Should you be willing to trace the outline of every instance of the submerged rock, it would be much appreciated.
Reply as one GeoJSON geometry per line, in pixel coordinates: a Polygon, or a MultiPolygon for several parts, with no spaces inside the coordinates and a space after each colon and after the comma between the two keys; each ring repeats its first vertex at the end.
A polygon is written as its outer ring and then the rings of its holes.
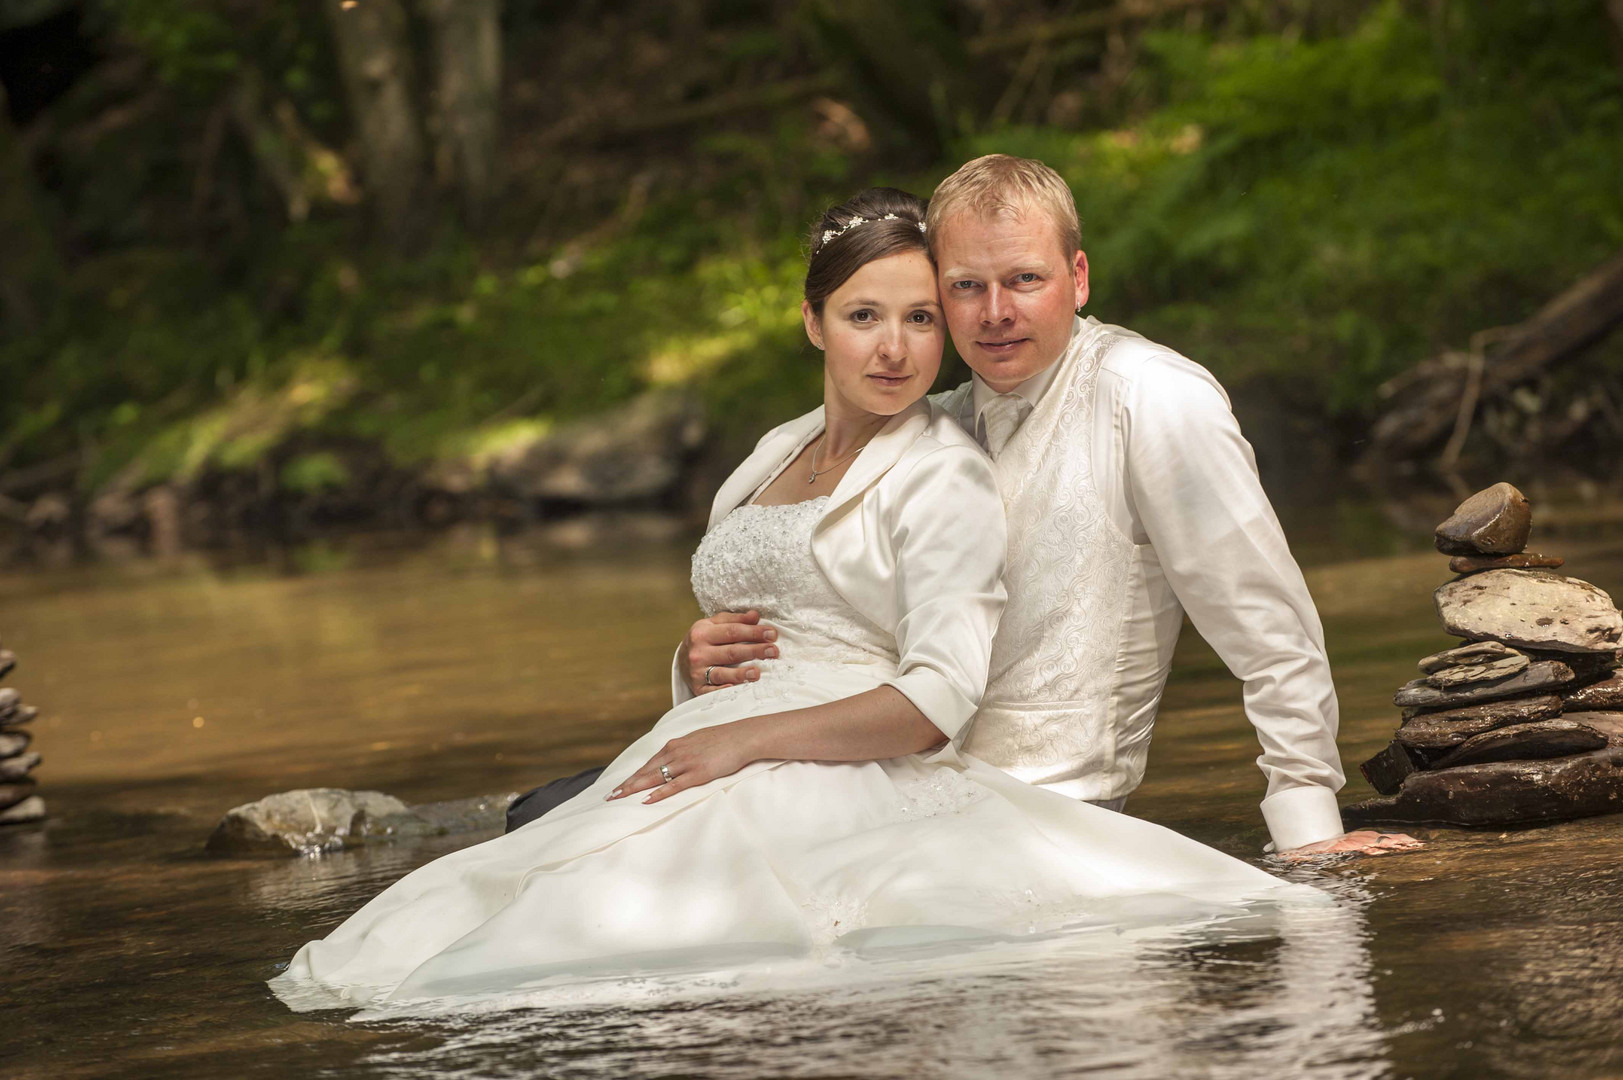
{"type": "Polygon", "coordinates": [[[1428,682],[1434,676],[1413,680],[1398,691],[1393,700],[1399,707],[1446,707],[1469,704],[1520,695],[1529,691],[1565,685],[1575,680],[1574,672],[1565,664],[1554,660],[1529,664],[1524,670],[1509,677],[1465,686],[1441,689],[1428,682]]]}
{"type": "Polygon", "coordinates": [[[1606,748],[1572,756],[1533,761],[1501,761],[1435,771],[1415,772],[1406,778],[1397,794],[1375,798],[1343,808],[1342,817],[1348,829],[1384,822],[1430,823],[1469,826],[1500,826],[1557,821],[1623,811],[1623,747],[1614,742],[1606,748]]]}
{"type": "Polygon", "coordinates": [[[0,811],[0,825],[10,825],[36,822],[44,819],[46,815],[46,803],[41,797],[34,795],[0,811]]]}
{"type": "Polygon", "coordinates": [[[369,820],[406,812],[407,808],[400,800],[380,792],[321,788],[278,793],[228,811],[207,842],[207,851],[218,854],[302,854],[341,847],[345,838],[366,828],[369,820]]]}
{"type": "Polygon", "coordinates": [[[1531,569],[1538,568],[1555,569],[1564,565],[1564,558],[1523,552],[1504,556],[1478,556],[1468,555],[1452,557],[1449,564],[1449,570],[1454,573],[1464,575],[1492,569],[1531,569]]]}
{"type": "Polygon", "coordinates": [[[1470,643],[1427,656],[1417,663],[1421,673],[1430,674],[1449,668],[1486,663],[1523,654],[1497,641],[1482,641],[1470,643]]]}
{"type": "Polygon", "coordinates": [[[1623,636],[1623,619],[1607,593],[1590,583],[1546,571],[1494,570],[1450,581],[1437,589],[1434,596],[1437,613],[1448,633],[1473,640],[1489,638],[1517,647],[1563,652],[1598,653],[1616,651],[1623,636]]]}
{"type": "Polygon", "coordinates": [[[1551,719],[1561,715],[1564,702],[1555,693],[1529,697],[1510,699],[1417,714],[1407,717],[1394,736],[1395,741],[1413,750],[1433,753],[1450,749],[1477,735],[1509,725],[1551,719]]]}
{"type": "Polygon", "coordinates": [[[1426,682],[1435,687],[1443,689],[1493,682],[1521,673],[1530,666],[1530,660],[1524,655],[1518,653],[1488,662],[1448,667],[1434,672],[1426,677],[1426,682]]]}
{"type": "Polygon", "coordinates": [[[1512,484],[1501,482],[1476,493],[1461,503],[1452,516],[1439,525],[1434,533],[1437,550],[1450,555],[1507,555],[1521,552],[1528,540],[1531,524],[1531,509],[1528,499],[1512,484]]]}
{"type": "Polygon", "coordinates": [[[1554,719],[1533,723],[1510,725],[1471,737],[1432,764],[1438,770],[1492,761],[1531,760],[1557,757],[1599,749],[1608,744],[1607,736],[1596,728],[1567,719],[1554,719]]]}
{"type": "Polygon", "coordinates": [[[342,789],[302,789],[273,795],[227,812],[206,845],[207,852],[224,855],[308,855],[329,852],[381,840],[406,839],[501,830],[512,794],[488,795],[409,807],[398,799],[377,791],[350,791],[342,789]]]}

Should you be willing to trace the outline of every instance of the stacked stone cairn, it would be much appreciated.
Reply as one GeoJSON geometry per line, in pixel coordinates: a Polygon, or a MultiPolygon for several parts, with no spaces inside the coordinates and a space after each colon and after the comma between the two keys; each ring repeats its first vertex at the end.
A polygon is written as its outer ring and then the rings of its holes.
{"type": "MultiPolygon", "coordinates": [[[[27,727],[37,714],[36,708],[22,704],[19,693],[13,688],[0,686],[0,826],[40,821],[45,815],[45,801],[34,793],[36,783],[29,774],[41,761],[41,755],[28,749],[32,737],[27,727]]],[[[8,650],[0,649],[0,682],[16,667],[16,656],[8,650]]]]}
{"type": "Polygon", "coordinates": [[[1393,741],[1360,768],[1380,796],[1346,808],[1343,817],[1357,825],[1391,821],[1479,826],[1498,826],[1563,820],[1623,810],[1623,672],[1619,672],[1623,619],[1608,593],[1587,582],[1557,573],[1564,559],[1525,552],[1531,526],[1530,502],[1514,486],[1502,482],[1470,496],[1436,531],[1436,545],[1457,577],[1435,590],[1436,610],[1446,632],[1467,642],[1419,660],[1420,676],[1399,689],[1393,702],[1404,711],[1393,741]]]}

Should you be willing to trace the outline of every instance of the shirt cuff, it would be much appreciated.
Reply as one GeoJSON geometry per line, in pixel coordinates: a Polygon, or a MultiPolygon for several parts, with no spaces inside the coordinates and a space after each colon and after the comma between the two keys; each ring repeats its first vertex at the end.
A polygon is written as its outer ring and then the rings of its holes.
{"type": "Polygon", "coordinates": [[[954,687],[949,680],[934,670],[919,666],[880,684],[895,687],[952,743],[957,743],[978,706],[954,687]]]}
{"type": "Polygon", "coordinates": [[[1261,811],[1273,841],[1275,852],[1283,852],[1320,841],[1338,838],[1345,833],[1335,793],[1328,788],[1316,785],[1309,785],[1281,790],[1265,798],[1261,804],[1261,811]]]}

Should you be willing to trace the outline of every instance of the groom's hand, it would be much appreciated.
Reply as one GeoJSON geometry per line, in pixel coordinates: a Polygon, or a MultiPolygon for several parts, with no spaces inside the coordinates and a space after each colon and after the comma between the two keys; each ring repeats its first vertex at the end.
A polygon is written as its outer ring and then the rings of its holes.
{"type": "Polygon", "coordinates": [[[1302,846],[1279,853],[1286,860],[1305,860],[1317,855],[1348,854],[1381,855],[1394,852],[1417,850],[1425,845],[1421,842],[1405,834],[1383,833],[1372,830],[1358,830],[1333,839],[1302,846]]]}
{"type": "Polygon", "coordinates": [[[759,678],[759,670],[752,666],[741,666],[753,661],[777,658],[776,629],[760,622],[759,612],[751,610],[743,613],[725,612],[694,622],[679,648],[678,662],[692,691],[698,696],[730,685],[754,681],[759,678]]]}

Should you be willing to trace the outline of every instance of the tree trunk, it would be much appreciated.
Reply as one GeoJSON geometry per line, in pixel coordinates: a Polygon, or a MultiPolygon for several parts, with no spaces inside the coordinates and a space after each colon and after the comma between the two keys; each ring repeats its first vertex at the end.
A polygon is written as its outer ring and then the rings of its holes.
{"type": "Polygon", "coordinates": [[[388,237],[406,245],[421,234],[425,151],[420,125],[412,97],[412,70],[406,13],[399,0],[323,0],[334,31],[338,59],[351,115],[359,140],[363,181],[378,223],[388,237]]]}
{"type": "Polygon", "coordinates": [[[40,327],[55,305],[62,285],[63,269],[53,233],[40,198],[33,172],[10,120],[3,89],[0,89],[0,254],[0,335],[28,333],[40,327]]]}
{"type": "Polygon", "coordinates": [[[891,3],[874,3],[869,0],[805,0],[803,14],[821,40],[827,59],[845,70],[873,107],[888,114],[937,152],[977,122],[989,106],[961,38],[947,20],[945,9],[937,0],[903,0],[891,3]]]}
{"type": "Polygon", "coordinates": [[[441,185],[457,190],[466,222],[477,227],[495,191],[501,59],[500,26],[501,0],[421,0],[421,11],[432,27],[434,63],[433,122],[435,141],[435,174],[441,185]]]}
{"type": "Polygon", "coordinates": [[[1606,9],[1613,27],[1612,37],[1614,52],[1618,59],[1619,67],[1623,69],[1623,0],[1606,0],[1606,9]]]}

